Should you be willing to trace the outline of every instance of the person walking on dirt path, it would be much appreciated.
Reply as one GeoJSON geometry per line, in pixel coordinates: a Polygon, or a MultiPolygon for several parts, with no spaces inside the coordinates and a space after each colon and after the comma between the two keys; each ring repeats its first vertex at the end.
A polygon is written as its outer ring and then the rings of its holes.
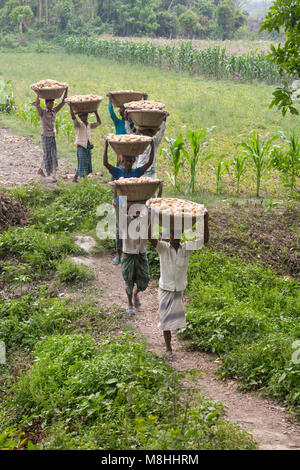
{"type": "MultiPolygon", "coordinates": [[[[153,160],[154,154],[154,144],[151,142],[150,146],[152,150],[150,156],[149,162],[142,167],[136,168],[132,168],[135,161],[135,157],[129,156],[122,156],[123,167],[122,168],[112,165],[108,163],[108,141],[106,137],[105,142],[105,148],[103,158],[103,164],[109,171],[116,181],[117,180],[122,177],[126,178],[135,177],[141,177],[145,172],[151,165],[153,160]]],[[[121,240],[119,234],[119,225],[118,221],[119,207],[122,203],[115,191],[113,203],[116,213],[116,250],[117,252],[112,262],[114,266],[115,265],[119,265],[121,263],[122,249],[122,245],[121,240]]],[[[162,185],[160,188],[160,196],[162,191],[162,185]]]]}
{"type": "Polygon", "coordinates": [[[181,243],[182,232],[179,233],[170,229],[170,235],[169,242],[152,238],[152,231],[151,222],[149,225],[148,237],[150,242],[157,251],[160,259],[160,273],[158,297],[159,303],[159,320],[158,327],[163,333],[166,349],[166,356],[168,360],[173,360],[173,354],[171,344],[171,331],[179,329],[186,325],[185,311],[183,294],[187,284],[187,273],[189,261],[192,251],[199,249],[205,244],[207,244],[209,239],[208,222],[208,213],[206,210],[203,220],[203,236],[195,241],[181,243]]]}
{"type": "MultiPolygon", "coordinates": [[[[133,205],[127,209],[127,213],[123,213],[123,218],[125,216],[127,233],[122,232],[123,224],[120,232],[123,239],[121,264],[122,266],[122,275],[125,282],[125,288],[128,301],[128,305],[125,312],[132,315],[136,314],[135,309],[139,309],[141,305],[138,294],[147,289],[150,279],[150,274],[148,261],[146,252],[147,250],[147,211],[146,206],[139,203],[136,211],[133,205]],[[135,224],[132,228],[129,224],[138,217],[139,227],[138,232],[135,224]],[[143,223],[144,225],[144,237],[143,234],[143,223]]],[[[124,211],[122,204],[120,211],[124,211]]]]}
{"type": "Polygon", "coordinates": [[[94,129],[101,125],[101,120],[99,115],[97,111],[95,111],[95,114],[97,121],[92,123],[88,122],[88,117],[89,113],[78,113],[79,120],[76,119],[76,116],[71,103],[70,104],[70,111],[72,119],[76,134],[75,145],[77,148],[77,160],[78,164],[76,172],[72,182],[78,182],[78,178],[83,178],[92,172],[92,164],[91,151],[93,148],[91,141],[91,129],[94,129]]]}
{"type": "MultiPolygon", "coordinates": [[[[154,146],[154,157],[152,165],[148,169],[145,173],[144,177],[149,177],[156,180],[157,174],[157,154],[166,129],[166,118],[170,115],[166,111],[164,118],[159,128],[152,128],[138,129],[137,134],[148,136],[153,138],[154,146]]],[[[146,164],[149,160],[151,149],[150,144],[144,152],[136,157],[136,167],[140,167],[146,164]]],[[[128,133],[131,133],[127,124],[126,126],[128,133]]],[[[127,112],[125,112],[125,120],[128,117],[127,112]]]]}
{"type": "Polygon", "coordinates": [[[36,106],[39,115],[41,119],[41,130],[43,150],[43,160],[41,166],[38,171],[38,174],[43,177],[52,176],[52,182],[57,182],[56,173],[58,167],[56,139],[56,118],[57,114],[65,104],[65,99],[67,98],[68,88],[67,88],[62,99],[61,103],[54,107],[54,100],[45,100],[46,106],[44,110],[40,105],[40,99],[38,94],[35,101],[32,105],[36,106]]]}
{"type": "MultiPolygon", "coordinates": [[[[119,111],[120,117],[117,116],[114,110],[114,106],[118,105],[114,101],[114,99],[111,93],[108,93],[107,95],[109,99],[109,103],[108,108],[111,118],[114,124],[115,130],[117,135],[125,134],[129,133],[127,131],[127,123],[124,118],[125,109],[123,105],[119,109],[119,111]]],[[[130,131],[130,133],[135,133],[136,131],[133,121],[129,120],[128,123],[130,131]]],[[[122,166],[122,157],[121,155],[117,155],[117,166],[122,166]]]]}

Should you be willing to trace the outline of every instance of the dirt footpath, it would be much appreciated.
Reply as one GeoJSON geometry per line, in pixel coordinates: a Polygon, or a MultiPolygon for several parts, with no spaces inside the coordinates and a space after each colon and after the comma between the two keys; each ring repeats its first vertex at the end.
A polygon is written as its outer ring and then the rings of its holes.
{"type": "MultiPolygon", "coordinates": [[[[7,187],[20,184],[29,185],[38,181],[50,187],[55,185],[50,179],[41,177],[37,173],[42,161],[43,154],[42,147],[35,144],[30,137],[25,137],[18,135],[9,129],[5,127],[0,123],[0,186],[7,187]]],[[[60,157],[59,148],[58,151],[58,177],[67,178],[69,174],[74,173],[74,167],[68,162],[60,157]]]]}

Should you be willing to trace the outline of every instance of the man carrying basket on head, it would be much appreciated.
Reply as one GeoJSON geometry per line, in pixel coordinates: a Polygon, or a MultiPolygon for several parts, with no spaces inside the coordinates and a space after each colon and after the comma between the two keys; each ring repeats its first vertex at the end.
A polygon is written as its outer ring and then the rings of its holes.
{"type": "Polygon", "coordinates": [[[97,128],[101,124],[101,120],[97,111],[94,112],[98,122],[88,123],[88,112],[82,112],[78,113],[79,119],[79,122],[76,118],[76,116],[72,107],[72,103],[68,103],[70,104],[70,111],[76,133],[75,145],[77,146],[77,156],[78,166],[74,177],[72,182],[78,182],[78,177],[83,178],[92,172],[92,167],[91,150],[93,149],[93,145],[91,143],[91,129],[97,128]]]}
{"type": "MultiPolygon", "coordinates": [[[[108,163],[108,157],[107,153],[108,147],[108,141],[106,138],[105,143],[105,148],[103,158],[103,165],[109,170],[115,181],[122,177],[126,178],[135,177],[139,177],[143,176],[146,171],[152,164],[154,156],[154,143],[149,144],[150,154],[148,162],[144,165],[138,168],[132,168],[135,162],[136,157],[130,156],[122,156],[122,167],[114,166],[108,163]]],[[[113,260],[113,265],[118,265],[121,263],[122,247],[122,241],[119,235],[119,225],[117,219],[116,224],[116,247],[117,253],[113,260]]],[[[118,214],[118,207],[120,203],[120,200],[115,191],[113,204],[116,209],[116,213],[118,214]]],[[[162,185],[160,188],[158,197],[160,197],[162,193],[162,185]]]]}
{"type": "Polygon", "coordinates": [[[160,270],[159,291],[158,295],[159,303],[159,321],[158,328],[163,331],[166,349],[166,355],[168,360],[172,360],[173,356],[171,344],[171,330],[178,330],[186,325],[185,311],[183,294],[187,284],[187,272],[190,257],[193,251],[201,248],[203,244],[207,244],[209,239],[208,220],[208,212],[204,212],[203,231],[203,236],[201,236],[195,241],[181,243],[182,231],[178,231],[170,230],[169,242],[152,238],[152,231],[151,222],[149,225],[148,238],[150,242],[157,251],[160,259],[160,270]]]}
{"type": "Polygon", "coordinates": [[[42,127],[41,130],[43,149],[43,160],[40,169],[38,170],[38,174],[44,177],[52,175],[52,181],[56,183],[56,171],[58,167],[56,139],[55,140],[56,132],[56,116],[65,104],[65,99],[67,98],[68,88],[67,88],[60,104],[54,107],[54,99],[46,99],[45,102],[46,106],[44,110],[40,105],[40,99],[38,93],[35,102],[31,104],[36,107],[41,120],[42,127]]]}

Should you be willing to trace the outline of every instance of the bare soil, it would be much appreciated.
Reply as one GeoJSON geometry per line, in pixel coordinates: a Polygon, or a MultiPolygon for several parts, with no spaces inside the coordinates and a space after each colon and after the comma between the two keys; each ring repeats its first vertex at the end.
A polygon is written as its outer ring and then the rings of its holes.
{"type": "Polygon", "coordinates": [[[241,258],[248,262],[260,263],[267,267],[271,268],[279,275],[285,275],[293,277],[300,280],[299,232],[300,224],[299,207],[296,206],[288,208],[284,207],[274,208],[268,211],[261,207],[234,207],[221,210],[217,208],[210,210],[210,238],[209,245],[213,250],[224,252],[228,255],[241,258]]]}
{"type": "MultiPolygon", "coordinates": [[[[37,146],[30,137],[25,137],[17,134],[0,124],[0,186],[5,188],[15,185],[28,185],[39,182],[48,187],[55,187],[55,183],[52,182],[50,178],[44,178],[38,175],[37,172],[42,161],[43,153],[41,146],[37,146]]],[[[58,161],[59,165],[58,172],[58,177],[65,178],[71,173],[75,173],[70,163],[63,159],[59,158],[59,148],[58,150],[58,161]]]]}
{"type": "Polygon", "coordinates": [[[27,209],[19,203],[13,200],[13,198],[7,194],[0,192],[0,231],[7,230],[10,225],[20,225],[22,226],[26,224],[27,220],[27,209]]]}

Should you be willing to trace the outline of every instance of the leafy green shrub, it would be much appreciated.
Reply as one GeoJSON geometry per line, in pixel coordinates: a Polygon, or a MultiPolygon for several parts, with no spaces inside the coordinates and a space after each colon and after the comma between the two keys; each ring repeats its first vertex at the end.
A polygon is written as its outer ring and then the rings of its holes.
{"type": "Polygon", "coordinates": [[[60,281],[67,283],[78,283],[90,280],[94,278],[94,274],[92,270],[87,267],[83,265],[78,265],[74,263],[70,260],[66,260],[61,262],[61,263],[57,265],[57,270],[59,277],[60,281]]]}
{"type": "Polygon", "coordinates": [[[181,330],[181,336],[190,339],[194,347],[208,351],[216,352],[222,356],[221,373],[239,379],[246,388],[264,388],[270,395],[288,403],[294,410],[299,404],[299,382],[296,376],[297,364],[291,365],[292,351],[292,343],[300,337],[299,320],[299,289],[294,280],[286,278],[278,278],[270,271],[260,266],[247,264],[237,259],[232,259],[221,253],[215,253],[205,249],[200,252],[194,253],[191,259],[189,273],[189,291],[190,301],[187,311],[187,326],[181,330]],[[281,381],[275,382],[285,374],[281,381]]]}
{"type": "Polygon", "coordinates": [[[88,311],[89,307],[85,304],[69,305],[67,301],[49,298],[45,296],[38,297],[33,294],[31,295],[25,295],[19,299],[8,300],[0,303],[0,338],[5,342],[7,350],[14,350],[22,347],[31,349],[36,343],[41,338],[52,334],[69,332],[74,321],[84,315],[88,311]]]}
{"type": "Polygon", "coordinates": [[[8,192],[16,199],[23,204],[29,207],[29,209],[43,206],[53,201],[57,195],[57,190],[51,190],[47,189],[40,184],[36,183],[30,186],[25,186],[21,185],[16,187],[10,188],[8,192]]]}
{"type": "Polygon", "coordinates": [[[288,404],[295,413],[300,417],[300,367],[298,362],[293,360],[293,346],[295,338],[288,337],[279,333],[275,334],[273,333],[264,337],[257,342],[235,349],[225,356],[221,367],[219,371],[221,376],[233,377],[241,381],[244,389],[249,389],[263,388],[270,397],[288,404]]]}
{"type": "Polygon", "coordinates": [[[82,230],[90,230],[95,228],[99,219],[96,214],[96,210],[99,205],[105,203],[111,203],[112,198],[111,189],[102,186],[98,181],[83,180],[78,184],[74,186],[61,186],[58,196],[53,203],[43,208],[41,206],[33,212],[33,220],[39,229],[47,233],[64,232],[70,232],[82,230]]]}
{"type": "Polygon", "coordinates": [[[151,277],[155,278],[159,278],[160,276],[160,264],[158,252],[156,250],[149,242],[147,245],[147,255],[151,277]]]}
{"type": "Polygon", "coordinates": [[[8,254],[13,257],[23,260],[29,264],[41,274],[41,272],[49,272],[49,270],[54,269],[57,261],[71,254],[83,254],[82,250],[77,246],[73,242],[66,234],[48,235],[32,226],[27,228],[11,228],[0,235],[0,258],[8,254]]]}
{"type": "Polygon", "coordinates": [[[36,359],[30,371],[22,374],[13,386],[7,410],[15,417],[11,420],[19,422],[26,426],[38,419],[47,432],[46,448],[69,449],[209,449],[217,448],[248,449],[256,448],[256,444],[248,433],[243,432],[236,426],[224,423],[221,419],[224,413],[224,405],[198,396],[197,404],[192,403],[190,392],[185,400],[180,385],[180,376],[154,355],[147,353],[145,344],[136,342],[128,334],[105,344],[96,343],[89,335],[78,335],[53,336],[39,343],[35,349],[36,359]]]}

